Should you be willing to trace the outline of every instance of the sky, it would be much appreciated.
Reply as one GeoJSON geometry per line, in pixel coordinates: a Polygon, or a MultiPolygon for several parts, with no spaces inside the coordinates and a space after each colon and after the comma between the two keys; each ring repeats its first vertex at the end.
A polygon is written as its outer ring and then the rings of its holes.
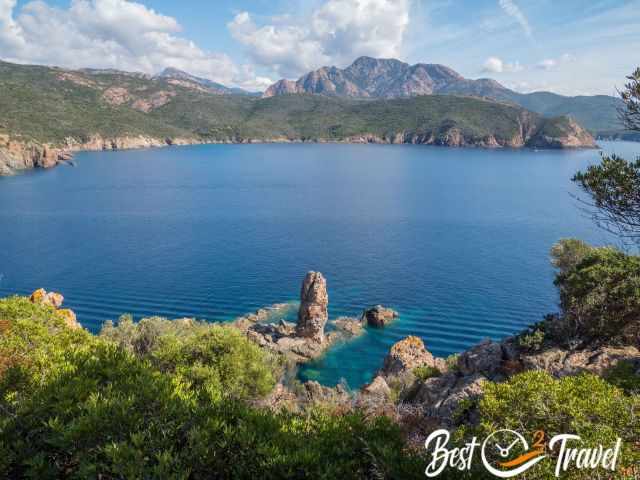
{"type": "Polygon", "coordinates": [[[53,65],[69,68],[113,68],[154,74],[169,66],[231,86],[261,91],[280,78],[295,79],[313,69],[329,65],[345,67],[360,55],[399,59],[409,63],[441,63],[469,78],[493,78],[509,88],[523,92],[546,90],[566,95],[616,94],[616,88],[622,88],[626,78],[640,63],[640,0],[272,0],[242,1],[218,0],[196,1],[139,0],[0,0],[0,59],[18,63],[53,65]]]}

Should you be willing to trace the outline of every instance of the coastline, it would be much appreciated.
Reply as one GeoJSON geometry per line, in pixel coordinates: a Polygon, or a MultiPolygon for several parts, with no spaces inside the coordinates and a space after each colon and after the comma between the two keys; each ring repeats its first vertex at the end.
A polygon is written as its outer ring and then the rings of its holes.
{"type": "Polygon", "coordinates": [[[96,135],[83,142],[69,137],[64,145],[11,140],[6,136],[0,136],[0,176],[10,176],[24,170],[39,168],[48,169],[59,165],[72,163],[74,155],[80,152],[132,150],[197,145],[294,144],[369,144],[392,145],[424,145],[457,148],[473,148],[496,149],[508,148],[519,149],[525,148],[558,150],[565,149],[595,149],[599,148],[595,141],[586,141],[579,135],[568,137],[557,137],[537,136],[525,140],[520,134],[509,141],[499,140],[493,135],[482,138],[467,138],[456,129],[441,135],[402,132],[391,135],[378,135],[366,133],[340,139],[324,138],[291,138],[287,137],[210,139],[190,137],[161,138],[141,135],[106,138],[96,135]]]}

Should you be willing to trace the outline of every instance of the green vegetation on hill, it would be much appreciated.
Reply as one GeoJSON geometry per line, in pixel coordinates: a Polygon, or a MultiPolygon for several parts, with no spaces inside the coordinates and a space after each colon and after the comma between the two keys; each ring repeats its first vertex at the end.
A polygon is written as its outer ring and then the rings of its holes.
{"type": "Polygon", "coordinates": [[[205,90],[198,84],[164,78],[152,78],[137,74],[77,71],[67,71],[53,68],[15,65],[0,62],[0,132],[15,138],[60,144],[70,137],[82,143],[95,134],[106,138],[143,135],[160,139],[183,137],[203,140],[236,141],[282,138],[294,140],[342,140],[353,136],[372,135],[388,139],[399,133],[436,137],[443,136],[445,144],[451,140],[446,138],[452,128],[460,133],[467,143],[482,143],[493,137],[501,144],[510,144],[520,133],[523,122],[532,135],[546,126],[551,126],[563,119],[544,119],[519,107],[477,98],[441,95],[389,100],[365,100],[309,95],[287,95],[264,99],[239,95],[217,95],[205,90]]]}
{"type": "Polygon", "coordinates": [[[140,88],[158,89],[159,85],[133,76],[105,74],[94,76],[78,73],[73,78],[82,83],[62,79],[63,71],[39,66],[18,66],[0,62],[0,133],[7,133],[14,137],[41,142],[61,143],[68,137],[83,141],[95,133],[110,137],[129,135],[153,135],[159,137],[173,137],[189,134],[182,130],[126,105],[112,105],[102,99],[103,91],[110,86],[121,85],[133,91],[140,88]]]}

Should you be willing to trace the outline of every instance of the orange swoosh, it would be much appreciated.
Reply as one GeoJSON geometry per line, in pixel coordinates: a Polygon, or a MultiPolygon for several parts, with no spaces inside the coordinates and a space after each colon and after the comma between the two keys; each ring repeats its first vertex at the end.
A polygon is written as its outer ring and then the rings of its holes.
{"type": "Polygon", "coordinates": [[[498,462],[499,466],[507,468],[517,466],[529,460],[530,459],[540,455],[543,453],[543,450],[533,450],[529,452],[521,455],[510,461],[506,462],[498,462]]]}

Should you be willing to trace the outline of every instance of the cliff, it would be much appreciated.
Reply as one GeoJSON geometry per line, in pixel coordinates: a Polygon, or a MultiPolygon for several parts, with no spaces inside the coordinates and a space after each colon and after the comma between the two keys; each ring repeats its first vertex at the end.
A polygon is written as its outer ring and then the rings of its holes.
{"type": "Polygon", "coordinates": [[[10,140],[6,137],[0,137],[0,176],[12,175],[22,170],[38,168],[52,168],[58,165],[71,163],[73,157],[73,153],[79,151],[99,151],[132,149],[194,144],[203,142],[196,139],[188,138],[157,138],[142,136],[104,138],[99,135],[95,135],[85,141],[70,139],[63,145],[40,144],[32,141],[25,142],[10,140]]]}

